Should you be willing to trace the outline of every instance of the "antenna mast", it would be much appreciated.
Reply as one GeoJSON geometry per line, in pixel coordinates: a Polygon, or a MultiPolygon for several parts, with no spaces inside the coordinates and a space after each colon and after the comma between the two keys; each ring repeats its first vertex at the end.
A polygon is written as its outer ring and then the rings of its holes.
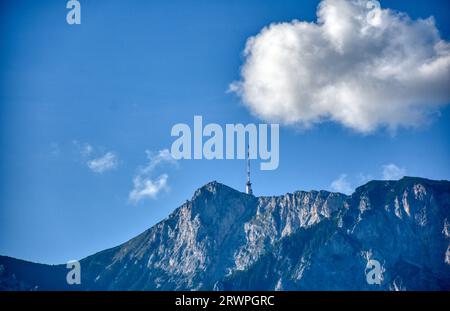
{"type": "Polygon", "coordinates": [[[248,143],[247,150],[247,176],[246,189],[246,193],[250,195],[253,195],[253,192],[251,187],[250,176],[250,162],[249,149],[249,145],[248,143]]]}

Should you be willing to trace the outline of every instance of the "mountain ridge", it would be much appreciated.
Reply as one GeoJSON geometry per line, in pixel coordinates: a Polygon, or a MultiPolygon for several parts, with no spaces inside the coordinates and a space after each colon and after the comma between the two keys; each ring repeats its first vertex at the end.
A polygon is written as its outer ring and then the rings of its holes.
{"type": "Polygon", "coordinates": [[[414,177],[405,177],[397,181],[371,181],[357,188],[352,195],[323,191],[298,191],[277,196],[254,196],[243,193],[216,181],[209,182],[195,191],[192,198],[177,208],[166,218],[135,237],[115,247],[107,249],[81,259],[82,284],[73,286],[65,284],[66,265],[37,266],[35,274],[46,274],[36,271],[47,270],[47,282],[42,282],[42,276],[30,277],[20,271],[34,270],[23,266],[33,264],[0,255],[0,289],[44,290],[49,289],[115,290],[119,289],[132,290],[276,289],[280,290],[337,289],[393,290],[400,289],[450,289],[449,217],[450,203],[450,182],[414,177]],[[369,259],[379,259],[383,266],[385,283],[374,286],[366,283],[365,268],[369,259]]]}

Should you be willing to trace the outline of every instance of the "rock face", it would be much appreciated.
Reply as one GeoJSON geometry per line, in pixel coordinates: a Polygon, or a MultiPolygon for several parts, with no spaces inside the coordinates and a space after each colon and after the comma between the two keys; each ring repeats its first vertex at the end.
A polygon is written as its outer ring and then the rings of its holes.
{"type": "Polygon", "coordinates": [[[70,286],[66,284],[66,265],[51,266],[34,264],[7,257],[0,257],[0,289],[41,290],[55,289],[110,290],[327,290],[450,290],[450,182],[407,177],[398,181],[372,181],[358,188],[352,196],[324,191],[299,192],[273,197],[256,197],[242,193],[216,182],[212,182],[197,190],[192,199],[178,208],[166,219],[124,244],[98,253],[80,260],[82,285],[70,286]],[[378,284],[369,284],[366,275],[374,267],[366,265],[373,260],[379,261],[378,284]]]}

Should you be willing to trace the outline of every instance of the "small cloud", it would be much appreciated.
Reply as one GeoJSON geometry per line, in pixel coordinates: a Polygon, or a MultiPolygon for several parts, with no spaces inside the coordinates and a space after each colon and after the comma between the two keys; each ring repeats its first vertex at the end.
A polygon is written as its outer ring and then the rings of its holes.
{"type": "Polygon", "coordinates": [[[98,173],[102,173],[116,168],[118,164],[118,160],[116,154],[112,152],[107,152],[106,154],[98,158],[90,160],[87,163],[88,166],[93,172],[98,173]]]}
{"type": "Polygon", "coordinates": [[[401,168],[396,165],[392,163],[385,165],[382,166],[382,171],[383,179],[386,180],[397,180],[402,178],[406,174],[406,170],[403,168],[401,168]]]}
{"type": "Polygon", "coordinates": [[[167,149],[162,149],[164,150],[160,150],[157,154],[155,154],[147,149],[145,152],[149,161],[147,165],[140,171],[143,173],[150,173],[158,166],[164,163],[169,163],[173,165],[177,165],[177,160],[173,158],[169,150],[167,149]]]}
{"type": "Polygon", "coordinates": [[[88,143],[82,143],[77,140],[73,140],[72,143],[74,146],[77,152],[78,153],[83,157],[87,157],[91,155],[92,154],[94,150],[93,146],[88,143]]]}
{"type": "Polygon", "coordinates": [[[90,144],[86,143],[87,144],[84,144],[81,148],[80,152],[83,157],[87,157],[91,155],[93,152],[93,148],[90,144]]]}
{"type": "Polygon", "coordinates": [[[338,178],[331,183],[331,189],[336,192],[339,192],[347,194],[351,194],[353,191],[353,189],[350,183],[348,182],[346,174],[341,174],[338,178]]]}
{"type": "Polygon", "coordinates": [[[136,203],[146,198],[152,199],[156,199],[159,192],[163,190],[167,191],[168,189],[167,182],[168,178],[168,174],[163,174],[157,178],[158,179],[153,180],[149,178],[145,178],[139,175],[135,176],[133,180],[133,190],[130,192],[129,197],[130,201],[136,203]]]}
{"type": "Polygon", "coordinates": [[[86,164],[88,168],[92,171],[96,173],[103,173],[117,168],[119,162],[118,157],[116,153],[112,151],[102,152],[101,148],[94,148],[91,144],[87,143],[82,143],[74,139],[72,142],[75,148],[76,152],[81,159],[81,162],[86,164]],[[100,149],[100,151],[96,151],[96,149],[100,149]]]}
{"type": "Polygon", "coordinates": [[[144,199],[156,199],[158,194],[162,191],[168,191],[168,173],[163,173],[157,178],[152,177],[156,169],[166,164],[174,165],[178,165],[178,162],[172,156],[168,149],[164,149],[157,152],[156,154],[148,150],[145,151],[147,156],[148,162],[145,166],[140,168],[133,179],[133,188],[129,195],[129,200],[134,203],[136,203],[144,199]]]}
{"type": "Polygon", "coordinates": [[[368,182],[373,179],[372,175],[368,174],[367,175],[363,173],[359,173],[358,178],[358,180],[360,184],[364,184],[368,182]]]}

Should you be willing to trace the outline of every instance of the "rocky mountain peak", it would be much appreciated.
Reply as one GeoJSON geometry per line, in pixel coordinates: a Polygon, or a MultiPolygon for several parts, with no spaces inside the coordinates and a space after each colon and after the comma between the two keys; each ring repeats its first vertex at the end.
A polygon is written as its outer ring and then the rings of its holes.
{"type": "MultiPolygon", "coordinates": [[[[449,236],[450,204],[450,182],[429,180],[421,178],[406,177],[398,181],[372,181],[358,188],[351,196],[324,191],[299,191],[278,196],[265,196],[257,197],[243,193],[215,181],[209,183],[195,191],[193,197],[174,211],[169,217],[126,243],[98,253],[81,260],[83,275],[81,289],[197,290],[202,289],[249,289],[320,290],[327,289],[352,290],[450,289],[450,240],[449,236]],[[378,260],[381,266],[383,282],[376,286],[367,284],[365,270],[369,260],[378,260]]],[[[0,288],[20,284],[20,289],[66,289],[64,266],[49,266],[27,263],[0,256],[0,288]],[[32,277],[18,271],[22,265],[26,271],[36,270],[32,277]],[[52,272],[43,280],[44,272],[52,272]],[[14,279],[18,274],[21,280],[14,279]]]]}

